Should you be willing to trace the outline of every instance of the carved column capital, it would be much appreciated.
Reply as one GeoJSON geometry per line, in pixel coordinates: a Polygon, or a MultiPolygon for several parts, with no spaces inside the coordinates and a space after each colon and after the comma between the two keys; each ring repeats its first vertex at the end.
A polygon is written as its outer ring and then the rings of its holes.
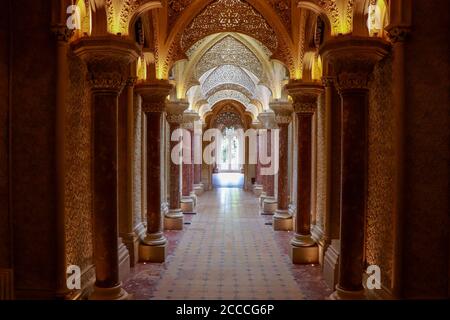
{"type": "Polygon", "coordinates": [[[299,113],[314,113],[317,108],[317,101],[319,96],[323,91],[323,86],[317,83],[305,82],[297,80],[298,81],[291,81],[286,85],[286,89],[292,98],[293,102],[293,106],[294,112],[299,113]]]}
{"type": "Polygon", "coordinates": [[[324,63],[331,65],[336,76],[336,80],[335,84],[340,93],[349,90],[368,90],[369,77],[372,72],[374,65],[388,54],[390,47],[389,43],[379,38],[374,38],[350,36],[338,36],[327,41],[320,49],[320,53],[323,57],[324,63]]]}
{"type": "Polygon", "coordinates": [[[322,85],[325,87],[329,87],[333,86],[334,82],[335,82],[335,78],[330,76],[326,76],[322,77],[322,85]]]}
{"type": "Polygon", "coordinates": [[[55,35],[57,41],[59,42],[63,42],[67,43],[74,34],[74,30],[67,28],[68,27],[64,24],[55,24],[57,25],[53,25],[51,28],[52,33],[55,35]]]}
{"type": "Polygon", "coordinates": [[[170,125],[174,125],[179,126],[183,123],[184,117],[184,112],[188,109],[189,105],[187,102],[183,101],[168,101],[166,104],[166,118],[170,125]]]}
{"type": "Polygon", "coordinates": [[[137,77],[128,77],[126,81],[126,86],[129,87],[134,87],[137,81],[137,77]]]}
{"type": "Polygon", "coordinates": [[[72,44],[72,48],[75,54],[79,56],[86,64],[88,72],[88,81],[92,91],[110,91],[118,93],[122,90],[125,85],[128,78],[130,62],[138,57],[140,49],[133,41],[121,37],[113,36],[106,37],[87,37],[79,39],[72,44]]]}
{"type": "Polygon", "coordinates": [[[275,121],[277,125],[288,125],[292,120],[292,116],[293,108],[291,103],[289,102],[273,102],[271,103],[270,104],[270,108],[274,111],[275,115],[275,121]]]}
{"type": "Polygon", "coordinates": [[[258,116],[258,118],[261,124],[261,129],[276,129],[277,127],[275,119],[275,113],[273,112],[267,111],[263,111],[265,112],[261,112],[258,116]]]}
{"type": "Polygon", "coordinates": [[[185,129],[192,131],[194,130],[194,122],[199,120],[200,118],[197,112],[196,112],[192,110],[187,110],[189,111],[185,111],[183,115],[183,122],[182,127],[185,129]]]}
{"type": "Polygon", "coordinates": [[[135,87],[135,92],[142,97],[142,108],[143,112],[147,113],[151,113],[156,112],[161,113],[165,111],[166,109],[167,98],[169,94],[173,87],[168,81],[164,80],[156,80],[154,81],[145,81],[137,83],[135,87]]]}
{"type": "Polygon", "coordinates": [[[408,26],[401,26],[397,25],[395,26],[390,26],[386,27],[387,34],[389,38],[390,42],[394,44],[400,42],[405,42],[411,32],[411,28],[408,26]]]}

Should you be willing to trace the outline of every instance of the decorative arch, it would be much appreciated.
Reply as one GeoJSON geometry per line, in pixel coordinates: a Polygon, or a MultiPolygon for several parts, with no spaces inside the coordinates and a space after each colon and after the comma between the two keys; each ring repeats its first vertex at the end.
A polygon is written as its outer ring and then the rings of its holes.
{"type": "Polygon", "coordinates": [[[130,34],[134,39],[134,34],[129,32],[131,31],[129,30],[134,30],[134,26],[138,17],[142,15],[144,13],[154,9],[162,8],[162,5],[160,0],[142,0],[138,1],[140,2],[138,6],[133,10],[131,15],[128,21],[127,32],[127,34],[130,34]]]}
{"type": "MultiPolygon", "coordinates": [[[[254,54],[262,65],[263,70],[266,70],[265,78],[259,80],[271,82],[273,75],[267,72],[267,71],[272,69],[272,67],[269,57],[261,46],[254,39],[244,35],[236,33],[224,32],[216,35],[212,35],[199,42],[196,46],[195,50],[191,51],[188,63],[185,70],[185,76],[184,83],[179,84],[184,87],[184,91],[189,90],[191,86],[198,85],[197,81],[195,71],[198,64],[205,54],[213,47],[221,41],[228,37],[232,37],[241,43],[253,54],[254,54]]],[[[269,89],[272,90],[272,89],[269,85],[269,89]]]]}
{"type": "Polygon", "coordinates": [[[243,88],[250,93],[255,92],[256,88],[255,84],[248,74],[241,68],[233,65],[226,64],[218,67],[212,72],[208,76],[205,80],[202,85],[202,89],[205,96],[207,96],[212,90],[218,86],[223,85],[238,85],[243,88]]]}
{"type": "Polygon", "coordinates": [[[250,126],[252,122],[252,115],[248,112],[246,110],[244,105],[237,101],[229,100],[223,100],[213,106],[212,107],[210,112],[205,115],[205,122],[208,128],[213,128],[214,123],[220,114],[225,112],[234,113],[241,123],[244,130],[247,130],[250,126]]]}
{"type": "MultiPolygon", "coordinates": [[[[246,2],[262,16],[266,22],[274,31],[278,41],[279,45],[275,56],[288,66],[289,70],[292,70],[293,60],[292,54],[293,44],[290,36],[280,18],[271,6],[264,1],[258,0],[246,0],[246,2]]],[[[198,0],[192,2],[188,7],[184,14],[181,14],[174,24],[174,25],[167,39],[165,47],[167,54],[164,61],[160,62],[165,74],[167,74],[171,64],[175,61],[173,57],[177,55],[176,51],[180,50],[178,42],[179,43],[181,31],[187,28],[190,23],[209,5],[214,1],[210,0],[198,0]]],[[[217,30],[214,32],[228,31],[222,29],[221,30],[217,30]]],[[[236,1],[234,0],[216,0],[219,1],[236,1]]],[[[239,0],[240,2],[244,2],[243,0],[239,0]]]]}

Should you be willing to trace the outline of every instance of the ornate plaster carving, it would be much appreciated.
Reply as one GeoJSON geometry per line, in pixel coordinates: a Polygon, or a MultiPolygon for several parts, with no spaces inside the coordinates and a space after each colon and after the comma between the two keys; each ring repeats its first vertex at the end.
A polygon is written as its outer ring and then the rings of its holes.
{"type": "Polygon", "coordinates": [[[213,106],[214,105],[218,102],[225,100],[234,100],[239,102],[246,106],[251,102],[250,99],[241,93],[237,91],[231,90],[226,90],[218,92],[209,98],[208,101],[209,105],[213,106]]]}
{"type": "Polygon", "coordinates": [[[266,0],[271,6],[280,18],[280,19],[286,28],[286,30],[291,30],[292,19],[291,16],[291,1],[289,0],[266,0]]]}
{"type": "Polygon", "coordinates": [[[274,53],[278,46],[278,40],[275,32],[266,21],[262,15],[255,10],[252,6],[245,2],[240,0],[217,0],[205,8],[190,24],[185,30],[181,37],[181,49],[185,51],[198,41],[206,36],[217,32],[230,31],[240,32],[251,36],[257,39],[263,43],[274,53]]]}
{"type": "Polygon", "coordinates": [[[245,68],[255,74],[259,79],[263,79],[263,67],[261,63],[251,50],[238,40],[231,36],[227,36],[218,42],[205,53],[197,64],[196,69],[196,77],[198,78],[207,71],[215,67],[225,64],[234,65],[245,68]]]}
{"type": "Polygon", "coordinates": [[[254,93],[256,89],[255,84],[247,73],[239,67],[232,65],[222,65],[213,71],[202,84],[202,90],[205,95],[208,95],[209,92],[216,87],[223,84],[237,84],[243,87],[249,92],[254,93]]]}

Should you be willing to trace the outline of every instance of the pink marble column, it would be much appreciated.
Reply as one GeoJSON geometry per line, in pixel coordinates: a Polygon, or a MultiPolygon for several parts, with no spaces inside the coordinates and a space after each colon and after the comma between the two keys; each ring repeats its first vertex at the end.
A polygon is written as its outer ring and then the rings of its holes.
{"type": "Polygon", "coordinates": [[[166,247],[167,241],[163,231],[163,216],[161,210],[161,200],[162,202],[161,187],[162,183],[161,176],[161,153],[162,118],[166,105],[166,98],[173,87],[168,81],[157,80],[138,83],[135,88],[136,92],[142,96],[142,107],[145,117],[147,131],[146,150],[146,157],[147,191],[147,233],[140,246],[140,260],[151,262],[164,262],[166,255],[166,247]]]}
{"type": "Polygon", "coordinates": [[[292,217],[289,212],[288,208],[289,204],[288,170],[288,129],[292,119],[292,105],[287,102],[278,102],[276,103],[271,103],[270,107],[275,113],[275,120],[279,129],[279,145],[274,147],[279,151],[278,159],[279,167],[277,175],[278,182],[277,195],[277,208],[273,220],[273,226],[275,231],[285,231],[292,230],[292,217]]]}
{"type": "Polygon", "coordinates": [[[195,171],[194,166],[195,168],[194,161],[194,151],[195,137],[193,129],[191,132],[190,130],[191,138],[191,155],[190,174],[190,194],[192,195],[194,194],[195,196],[194,187],[195,175],[195,171]]]}
{"type": "MultiPolygon", "coordinates": [[[[191,172],[192,164],[188,163],[184,161],[182,165],[182,193],[183,197],[190,197],[193,183],[191,181],[191,172]]],[[[186,131],[188,132],[191,140],[193,135],[191,130],[187,129],[186,131]]],[[[185,129],[187,128],[184,125],[185,129]]]]}
{"type": "Polygon", "coordinates": [[[342,126],[341,217],[339,275],[338,284],[331,298],[342,299],[355,299],[364,298],[363,277],[364,256],[365,218],[367,186],[367,114],[368,110],[369,78],[375,64],[389,52],[390,48],[388,43],[378,38],[364,38],[348,36],[329,39],[321,48],[321,53],[326,64],[330,64],[336,76],[336,86],[341,96],[342,126]]]}
{"type": "MultiPolygon", "coordinates": [[[[264,190],[267,198],[268,197],[275,197],[275,175],[271,174],[272,175],[264,175],[263,182],[264,180],[264,190]]],[[[267,139],[266,143],[267,147],[267,153],[270,158],[272,155],[272,129],[268,129],[267,132],[267,139]]],[[[264,168],[269,168],[271,164],[266,164],[268,165],[263,165],[264,168]]]]}
{"type": "Polygon", "coordinates": [[[164,224],[166,230],[182,230],[183,226],[184,218],[181,207],[181,163],[182,159],[172,159],[172,152],[176,146],[180,143],[181,140],[172,141],[173,134],[180,130],[183,122],[183,113],[188,107],[188,103],[180,101],[167,103],[166,109],[167,111],[166,120],[168,121],[170,128],[170,157],[171,155],[170,164],[170,184],[169,197],[169,211],[166,215],[164,224]]]}
{"type": "Polygon", "coordinates": [[[253,126],[256,130],[256,137],[257,135],[256,144],[256,159],[257,161],[255,167],[255,183],[253,187],[253,191],[256,196],[261,196],[261,195],[263,191],[263,187],[262,182],[263,184],[261,173],[261,169],[260,148],[260,143],[259,139],[260,131],[260,123],[257,123],[253,126]]]}
{"type": "Polygon", "coordinates": [[[259,132],[258,130],[257,139],[257,151],[256,149],[257,155],[256,172],[255,182],[257,185],[261,185],[262,181],[261,176],[261,165],[259,151],[260,153],[259,140],[259,132]]]}
{"type": "Polygon", "coordinates": [[[118,236],[118,97],[123,88],[128,77],[129,63],[138,57],[139,49],[135,43],[118,37],[108,38],[85,37],[71,44],[73,51],[86,63],[92,95],[91,99],[93,119],[93,195],[93,228],[94,256],[96,279],[93,293],[90,298],[96,300],[127,299],[127,293],[122,289],[119,278],[118,236]]]}
{"type": "Polygon", "coordinates": [[[323,92],[323,87],[316,83],[308,83],[301,81],[290,81],[286,88],[293,100],[294,108],[297,118],[297,144],[298,148],[297,167],[297,207],[294,228],[295,234],[291,241],[291,256],[293,263],[306,264],[317,263],[319,259],[319,254],[317,245],[311,236],[311,227],[312,205],[311,201],[312,197],[313,169],[313,121],[315,112],[317,108],[317,102],[319,95],[323,92]]]}
{"type": "Polygon", "coordinates": [[[190,141],[189,145],[185,144],[183,145],[191,150],[187,150],[190,154],[190,163],[183,163],[183,186],[182,209],[184,213],[195,213],[195,209],[197,198],[194,192],[194,154],[193,150],[194,142],[194,129],[195,121],[199,121],[199,117],[197,113],[191,110],[187,110],[183,116],[183,127],[188,133],[189,131],[190,141]]]}
{"type": "MultiPolygon", "coordinates": [[[[197,161],[203,159],[203,154],[202,137],[203,135],[202,130],[199,130],[200,128],[194,130],[194,146],[193,151],[194,157],[197,161]]],[[[202,194],[204,191],[204,186],[202,182],[202,164],[196,163],[194,163],[194,191],[197,196],[202,194]]]]}

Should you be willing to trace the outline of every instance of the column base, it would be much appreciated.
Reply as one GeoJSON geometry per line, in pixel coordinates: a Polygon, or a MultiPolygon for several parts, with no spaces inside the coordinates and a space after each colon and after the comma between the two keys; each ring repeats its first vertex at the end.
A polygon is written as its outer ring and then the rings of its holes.
{"type": "Polygon", "coordinates": [[[199,196],[203,194],[204,192],[204,185],[202,184],[195,184],[194,187],[194,192],[196,196],[199,196]]]}
{"type": "Polygon", "coordinates": [[[165,262],[167,253],[166,250],[166,244],[161,245],[151,246],[143,244],[140,244],[139,251],[140,261],[142,262],[161,263],[165,262]]]}
{"type": "Polygon", "coordinates": [[[119,238],[118,250],[119,266],[119,280],[122,281],[127,278],[130,273],[130,269],[131,267],[129,251],[128,250],[124,243],[123,243],[121,238],[119,238]]]}
{"type": "Polygon", "coordinates": [[[165,230],[183,230],[184,222],[184,218],[183,213],[181,209],[178,209],[174,210],[169,210],[169,212],[165,215],[164,220],[164,226],[165,230]]]}
{"type": "Polygon", "coordinates": [[[263,202],[262,204],[262,208],[261,215],[274,215],[277,209],[277,201],[275,198],[271,197],[265,197],[263,202]]]}
{"type": "Polygon", "coordinates": [[[101,288],[94,285],[94,290],[90,297],[89,296],[89,300],[128,300],[132,297],[121,287],[121,283],[118,286],[110,288],[101,288]]]}
{"type": "Polygon", "coordinates": [[[194,205],[194,210],[197,205],[197,199],[198,201],[197,196],[195,193],[195,191],[191,191],[190,196],[190,197],[193,201],[194,205]]]}
{"type": "Polygon", "coordinates": [[[297,234],[291,241],[291,246],[290,255],[291,259],[294,264],[313,264],[318,263],[319,259],[319,253],[318,246],[310,237],[304,237],[297,234]],[[307,240],[307,238],[311,239],[312,240],[307,240]],[[305,241],[302,239],[305,238],[305,241]]]}
{"type": "Polygon", "coordinates": [[[367,296],[364,289],[363,290],[355,291],[349,291],[341,289],[337,286],[335,291],[329,296],[329,300],[367,300],[367,296]]]}
{"type": "Polygon", "coordinates": [[[253,194],[254,192],[255,196],[260,197],[262,194],[263,190],[263,186],[258,184],[255,184],[253,187],[253,194]]]}
{"type": "Polygon", "coordinates": [[[263,191],[260,196],[259,199],[259,204],[261,209],[262,209],[264,201],[267,196],[265,192],[263,191]]]}
{"type": "Polygon", "coordinates": [[[148,262],[161,263],[165,261],[166,256],[166,252],[167,240],[162,232],[151,234],[147,234],[145,238],[142,242],[139,247],[139,253],[140,261],[144,262],[148,262]]]}
{"type": "Polygon", "coordinates": [[[335,288],[337,284],[338,280],[339,270],[339,263],[340,241],[338,240],[332,240],[331,245],[328,246],[325,253],[323,267],[323,276],[326,283],[330,288],[335,288]]]}
{"type": "Polygon", "coordinates": [[[132,233],[123,234],[119,234],[122,239],[122,240],[126,247],[127,247],[130,259],[130,266],[133,267],[137,263],[138,259],[138,252],[139,244],[140,240],[136,232],[132,232],[132,233]]]}
{"type": "Polygon", "coordinates": [[[293,220],[288,211],[289,210],[277,210],[273,218],[273,227],[274,231],[292,231],[293,229],[293,220]]]}
{"type": "Polygon", "coordinates": [[[195,205],[193,199],[190,197],[183,197],[181,200],[181,209],[183,213],[193,213],[195,209],[195,205]]]}

